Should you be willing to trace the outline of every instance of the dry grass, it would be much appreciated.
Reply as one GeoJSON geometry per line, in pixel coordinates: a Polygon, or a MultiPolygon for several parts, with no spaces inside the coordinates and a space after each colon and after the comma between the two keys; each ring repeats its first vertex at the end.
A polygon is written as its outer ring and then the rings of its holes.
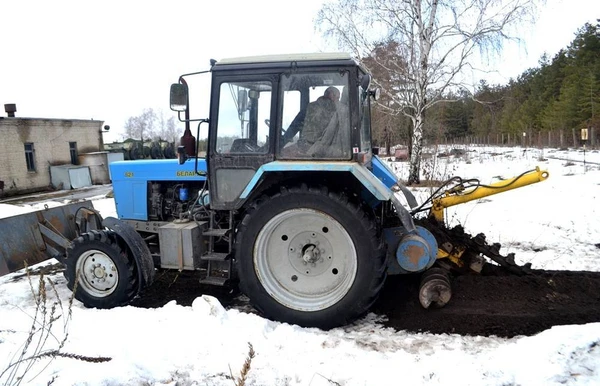
{"type": "Polygon", "coordinates": [[[234,377],[232,373],[230,368],[231,379],[233,380],[235,386],[244,386],[249,372],[251,368],[252,359],[256,356],[256,354],[251,343],[248,343],[249,349],[246,359],[242,368],[240,372],[240,377],[234,377]]]}
{"type": "MultiPolygon", "coordinates": [[[[78,276],[74,285],[73,294],[70,298],[68,304],[64,305],[52,280],[44,276],[44,272],[39,272],[39,279],[36,287],[34,284],[31,271],[26,265],[26,273],[33,299],[36,306],[27,338],[19,352],[15,353],[10,363],[0,374],[0,382],[6,386],[14,386],[29,382],[43,372],[55,358],[70,358],[95,363],[110,361],[112,358],[102,357],[93,357],[63,352],[62,350],[69,336],[68,331],[69,323],[72,318],[72,309],[74,297],[78,284],[78,276]],[[55,333],[59,321],[62,321],[63,338],[59,339],[55,333]],[[36,373],[32,374],[35,363],[46,361],[45,365],[36,373]],[[53,300],[49,300],[48,289],[54,295],[53,300]]],[[[48,383],[53,383],[55,378],[48,383]]]]}
{"type": "Polygon", "coordinates": [[[331,379],[326,377],[321,374],[317,373],[317,375],[318,375],[326,380],[331,384],[335,386],[342,386],[341,384],[331,379]]]}

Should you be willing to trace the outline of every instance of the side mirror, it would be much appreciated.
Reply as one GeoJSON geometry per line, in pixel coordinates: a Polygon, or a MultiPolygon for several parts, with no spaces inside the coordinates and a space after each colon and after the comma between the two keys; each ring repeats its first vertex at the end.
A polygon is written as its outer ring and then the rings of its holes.
{"type": "Polygon", "coordinates": [[[374,88],[376,89],[369,90],[369,94],[376,102],[380,97],[381,93],[381,89],[379,88],[374,88]]]}
{"type": "Polygon", "coordinates": [[[371,76],[370,74],[367,74],[363,75],[360,81],[360,85],[363,90],[369,90],[369,89],[371,82],[371,76]]]}
{"type": "Polygon", "coordinates": [[[180,83],[176,83],[171,85],[170,92],[170,106],[171,110],[181,112],[186,111],[187,107],[188,99],[188,90],[186,85],[180,83]]]}
{"type": "Polygon", "coordinates": [[[238,89],[238,97],[237,95],[238,102],[237,107],[238,105],[238,112],[241,116],[244,112],[248,110],[248,94],[247,90],[240,89],[239,91],[238,89]]]}

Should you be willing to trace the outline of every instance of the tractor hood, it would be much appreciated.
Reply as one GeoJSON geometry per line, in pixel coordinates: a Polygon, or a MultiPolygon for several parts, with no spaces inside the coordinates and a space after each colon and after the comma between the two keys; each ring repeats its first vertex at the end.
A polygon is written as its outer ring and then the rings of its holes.
{"type": "Polygon", "coordinates": [[[140,220],[147,221],[148,182],[177,181],[186,182],[206,180],[206,159],[197,159],[197,174],[196,172],[196,159],[189,159],[184,163],[180,165],[177,159],[124,161],[114,162],[109,165],[113,184],[115,204],[120,218],[140,220]]]}

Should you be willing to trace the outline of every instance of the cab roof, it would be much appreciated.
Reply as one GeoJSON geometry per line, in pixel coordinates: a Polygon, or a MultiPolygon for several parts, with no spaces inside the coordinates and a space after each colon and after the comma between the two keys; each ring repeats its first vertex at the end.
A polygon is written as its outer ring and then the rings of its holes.
{"type": "Polygon", "coordinates": [[[298,53],[296,54],[266,55],[241,57],[227,58],[218,61],[216,65],[239,64],[261,63],[274,62],[287,62],[310,61],[347,60],[352,60],[353,58],[347,53],[298,53]]]}
{"type": "Polygon", "coordinates": [[[227,58],[219,61],[212,67],[212,71],[237,69],[246,68],[277,68],[293,66],[304,67],[324,65],[329,66],[349,66],[347,65],[357,66],[358,64],[349,53],[299,53],[297,54],[265,55],[255,56],[227,58]]]}

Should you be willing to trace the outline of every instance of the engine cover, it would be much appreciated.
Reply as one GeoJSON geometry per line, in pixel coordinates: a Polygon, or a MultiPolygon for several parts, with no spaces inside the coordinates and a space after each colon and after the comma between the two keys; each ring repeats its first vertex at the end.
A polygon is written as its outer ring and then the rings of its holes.
{"type": "MultiPolygon", "coordinates": [[[[150,160],[122,161],[114,162],[109,165],[113,184],[114,198],[119,219],[125,219],[149,221],[149,207],[153,210],[151,200],[161,201],[161,197],[153,197],[149,183],[154,182],[164,183],[165,186],[173,186],[184,183],[203,183],[206,179],[206,159],[198,159],[198,172],[203,175],[198,175],[195,171],[196,162],[193,158],[180,165],[177,159],[167,159],[163,160],[150,160]]],[[[155,201],[154,206],[158,205],[155,201]]]]}

